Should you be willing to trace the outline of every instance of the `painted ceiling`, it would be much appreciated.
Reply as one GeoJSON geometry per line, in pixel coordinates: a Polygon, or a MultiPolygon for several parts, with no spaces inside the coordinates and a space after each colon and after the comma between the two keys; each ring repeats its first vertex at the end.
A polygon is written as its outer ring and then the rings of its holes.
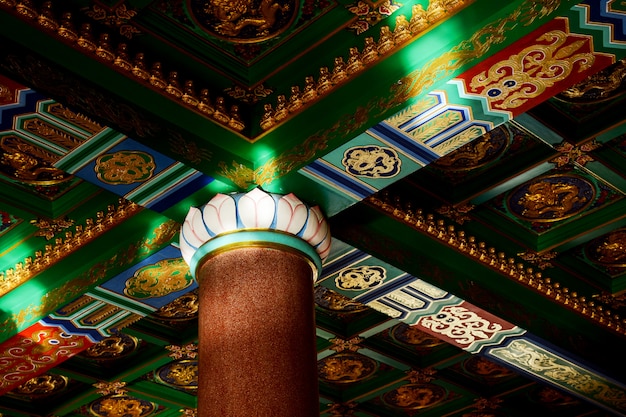
{"type": "Polygon", "coordinates": [[[195,416],[197,372],[197,286],[180,257],[178,230],[190,206],[200,206],[215,195],[261,187],[268,192],[289,193],[320,207],[329,219],[334,243],[315,290],[321,416],[413,416],[494,417],[538,415],[571,416],[626,416],[626,311],[626,111],[626,2],[618,0],[558,1],[435,0],[389,1],[308,0],[244,1],[32,1],[0,0],[0,415],[4,417],[155,416],[195,416]]]}

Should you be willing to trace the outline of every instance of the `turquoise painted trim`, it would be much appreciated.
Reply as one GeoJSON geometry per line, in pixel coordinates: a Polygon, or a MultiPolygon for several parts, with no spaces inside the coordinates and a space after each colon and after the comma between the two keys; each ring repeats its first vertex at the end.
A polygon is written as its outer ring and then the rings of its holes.
{"type": "Polygon", "coordinates": [[[294,249],[302,254],[309,259],[314,267],[313,276],[313,280],[316,281],[322,270],[322,262],[320,257],[314,247],[302,239],[296,236],[278,231],[258,230],[242,230],[217,236],[204,243],[193,255],[190,262],[190,271],[193,277],[196,278],[196,271],[202,260],[207,256],[214,254],[214,252],[227,249],[230,247],[252,247],[262,244],[269,244],[275,246],[284,247],[288,249],[294,249]]]}

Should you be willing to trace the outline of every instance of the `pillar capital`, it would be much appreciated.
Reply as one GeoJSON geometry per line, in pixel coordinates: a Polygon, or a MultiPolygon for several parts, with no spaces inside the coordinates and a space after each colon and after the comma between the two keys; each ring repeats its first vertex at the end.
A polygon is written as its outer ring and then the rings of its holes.
{"type": "Polygon", "coordinates": [[[201,208],[191,207],[181,228],[180,237],[180,247],[183,259],[189,264],[192,275],[196,276],[196,270],[202,260],[208,256],[235,248],[248,247],[272,247],[296,252],[306,257],[313,267],[315,280],[321,271],[321,262],[329,254],[331,239],[328,225],[318,206],[311,207],[301,201],[293,194],[284,195],[265,192],[258,187],[246,193],[218,194],[201,208]]]}

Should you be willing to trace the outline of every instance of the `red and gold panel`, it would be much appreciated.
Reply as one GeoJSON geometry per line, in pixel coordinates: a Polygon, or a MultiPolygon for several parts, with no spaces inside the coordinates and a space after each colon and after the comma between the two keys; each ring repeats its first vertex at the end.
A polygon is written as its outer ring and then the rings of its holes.
{"type": "Polygon", "coordinates": [[[70,335],[64,332],[62,328],[46,326],[39,322],[9,339],[0,345],[0,395],[4,394],[28,380],[55,367],[72,356],[88,348],[94,344],[88,337],[80,335],[70,335]]]}
{"type": "Polygon", "coordinates": [[[615,62],[615,55],[595,51],[592,36],[570,33],[568,18],[557,18],[523,38],[510,47],[498,53],[457,77],[464,81],[468,93],[482,96],[488,101],[490,109],[510,112],[512,117],[521,114],[566,88],[588,77],[615,62]]]}

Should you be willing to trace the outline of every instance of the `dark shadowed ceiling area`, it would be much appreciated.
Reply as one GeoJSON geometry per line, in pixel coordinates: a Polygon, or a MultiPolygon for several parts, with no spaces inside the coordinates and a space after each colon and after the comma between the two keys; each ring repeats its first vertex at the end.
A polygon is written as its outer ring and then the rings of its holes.
{"type": "Polygon", "coordinates": [[[257,187],[269,192],[294,195],[325,212],[333,235],[332,249],[314,289],[321,416],[528,417],[626,416],[626,1],[508,0],[359,0],[164,0],[38,1],[0,0],[0,417],[190,417],[196,415],[198,286],[180,255],[177,234],[190,206],[201,206],[218,193],[245,192],[257,187]]]}

